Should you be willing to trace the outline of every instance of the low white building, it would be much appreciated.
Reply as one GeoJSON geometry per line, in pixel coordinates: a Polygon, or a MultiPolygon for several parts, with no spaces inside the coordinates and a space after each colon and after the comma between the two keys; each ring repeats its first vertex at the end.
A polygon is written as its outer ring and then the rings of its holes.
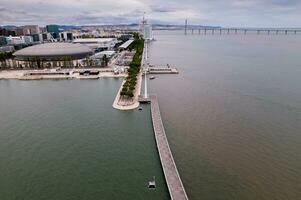
{"type": "Polygon", "coordinates": [[[54,39],[50,33],[44,33],[43,32],[41,41],[54,41],[54,39]]]}
{"type": "Polygon", "coordinates": [[[22,36],[25,43],[26,44],[32,44],[33,42],[33,37],[31,36],[22,36]]]}
{"type": "Polygon", "coordinates": [[[117,38],[83,38],[79,39],[76,39],[72,42],[81,44],[86,45],[95,50],[112,50],[115,46],[118,41],[117,38]]]}
{"type": "Polygon", "coordinates": [[[104,57],[102,56],[106,55],[107,58],[111,58],[112,57],[117,53],[114,51],[106,50],[108,51],[101,51],[103,52],[96,53],[92,56],[90,57],[93,59],[100,59],[104,57]]]}
{"type": "Polygon", "coordinates": [[[6,38],[7,44],[8,45],[16,45],[25,44],[24,38],[20,36],[12,37],[14,36],[10,36],[6,38]]]}
{"type": "Polygon", "coordinates": [[[128,40],[118,47],[119,50],[124,50],[128,48],[134,41],[135,40],[132,39],[128,40]]]}
{"type": "Polygon", "coordinates": [[[5,52],[6,52],[6,53],[15,51],[15,50],[14,46],[1,46],[0,49],[0,53],[5,52]]]}
{"type": "Polygon", "coordinates": [[[72,41],[73,39],[73,33],[71,32],[62,32],[58,35],[60,36],[60,41],[72,41]]]}
{"type": "Polygon", "coordinates": [[[33,37],[31,36],[8,36],[10,37],[6,37],[7,45],[16,45],[29,44],[33,43],[33,37]]]}

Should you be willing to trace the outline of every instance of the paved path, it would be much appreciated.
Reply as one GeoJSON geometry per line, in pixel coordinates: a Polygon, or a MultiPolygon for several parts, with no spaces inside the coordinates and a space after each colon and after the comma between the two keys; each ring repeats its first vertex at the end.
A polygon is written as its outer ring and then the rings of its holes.
{"type": "Polygon", "coordinates": [[[169,191],[172,200],[188,200],[185,190],[180,177],[169,146],[165,132],[161,117],[158,101],[157,97],[154,95],[150,95],[151,101],[151,111],[153,126],[154,129],[157,146],[159,153],[160,158],[166,181],[169,191]]]}
{"type": "Polygon", "coordinates": [[[125,82],[125,80],[123,81],[119,90],[116,96],[112,106],[113,106],[113,108],[120,110],[132,110],[138,108],[140,104],[138,100],[139,95],[140,95],[142,80],[142,74],[141,71],[138,75],[138,78],[136,87],[134,96],[132,100],[127,102],[121,100],[120,95],[120,93],[123,87],[123,85],[125,82]]]}

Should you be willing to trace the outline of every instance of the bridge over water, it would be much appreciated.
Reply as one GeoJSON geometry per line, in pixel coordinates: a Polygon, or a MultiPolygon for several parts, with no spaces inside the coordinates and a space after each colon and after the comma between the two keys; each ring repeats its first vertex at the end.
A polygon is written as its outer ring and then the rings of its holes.
{"type": "Polygon", "coordinates": [[[219,35],[226,34],[243,34],[254,33],[259,35],[260,34],[272,34],[276,35],[280,34],[284,35],[293,34],[300,34],[301,32],[301,28],[208,28],[191,28],[187,27],[184,29],[184,33],[187,34],[196,34],[203,35],[210,34],[214,35],[215,34],[221,34],[219,35]]]}

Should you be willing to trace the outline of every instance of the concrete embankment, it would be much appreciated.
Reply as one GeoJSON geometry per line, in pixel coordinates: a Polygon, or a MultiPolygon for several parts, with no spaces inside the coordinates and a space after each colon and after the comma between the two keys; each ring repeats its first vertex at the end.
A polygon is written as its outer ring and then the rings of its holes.
{"type": "Polygon", "coordinates": [[[8,79],[29,80],[36,80],[57,79],[96,79],[105,77],[114,78],[124,77],[127,75],[124,73],[118,74],[114,74],[113,70],[112,69],[108,69],[102,68],[104,69],[78,69],[74,70],[70,69],[65,69],[61,71],[64,72],[71,72],[73,73],[60,75],[54,73],[50,75],[49,72],[51,71],[47,70],[4,70],[0,71],[0,79],[8,79]],[[84,71],[87,70],[95,70],[99,71],[99,74],[97,75],[83,76],[79,75],[79,71],[84,71]],[[35,75],[27,75],[32,72],[33,73],[38,73],[35,75]]]}
{"type": "MultiPolygon", "coordinates": [[[[120,93],[122,89],[125,82],[124,80],[117,94],[112,106],[113,106],[113,108],[120,110],[132,110],[138,108],[140,104],[139,100],[139,96],[141,92],[142,78],[142,73],[140,70],[140,74],[139,72],[138,77],[134,95],[134,97],[129,99],[123,98],[120,95],[120,93]]],[[[144,64],[145,60],[145,53],[148,51],[144,49],[146,48],[143,49],[141,64],[140,68],[142,68],[144,64]]]]}
{"type": "Polygon", "coordinates": [[[142,80],[142,74],[141,71],[138,75],[137,83],[134,95],[135,96],[131,99],[122,99],[120,95],[120,93],[122,89],[125,82],[125,79],[122,83],[120,89],[119,89],[112,106],[113,106],[113,108],[120,110],[132,110],[138,108],[140,104],[138,100],[139,95],[140,95],[142,80]]]}

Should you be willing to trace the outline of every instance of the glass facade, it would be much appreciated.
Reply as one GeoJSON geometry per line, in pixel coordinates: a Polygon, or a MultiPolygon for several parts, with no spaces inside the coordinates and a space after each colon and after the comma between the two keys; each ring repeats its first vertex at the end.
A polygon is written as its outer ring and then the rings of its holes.
{"type": "Polygon", "coordinates": [[[57,25],[47,25],[46,28],[47,32],[50,33],[51,33],[52,37],[55,39],[59,38],[59,26],[57,25]]]}

